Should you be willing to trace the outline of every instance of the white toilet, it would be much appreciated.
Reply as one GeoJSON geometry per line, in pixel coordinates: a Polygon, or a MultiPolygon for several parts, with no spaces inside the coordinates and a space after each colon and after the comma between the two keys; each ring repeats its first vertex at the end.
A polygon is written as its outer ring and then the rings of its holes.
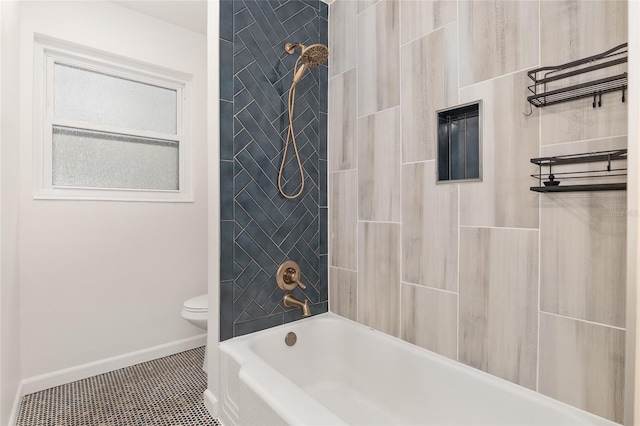
{"type": "Polygon", "coordinates": [[[208,294],[204,294],[187,300],[183,304],[181,316],[195,326],[204,330],[207,330],[208,304],[208,294]]]}
{"type": "MultiPolygon", "coordinates": [[[[181,312],[181,316],[195,326],[203,330],[207,330],[208,304],[208,294],[204,294],[187,300],[183,304],[181,312]]],[[[204,358],[202,369],[206,372],[208,371],[207,365],[208,343],[206,344],[204,358]]]]}

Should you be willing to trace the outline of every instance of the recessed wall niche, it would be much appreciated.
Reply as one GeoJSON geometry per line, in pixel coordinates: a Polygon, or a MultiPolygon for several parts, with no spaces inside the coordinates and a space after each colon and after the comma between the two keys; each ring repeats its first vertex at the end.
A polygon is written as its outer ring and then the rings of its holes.
{"type": "Polygon", "coordinates": [[[438,111],[437,116],[438,123],[437,130],[437,140],[438,182],[460,181],[467,180],[476,181],[482,179],[482,172],[481,155],[482,151],[481,138],[481,101],[474,102],[438,111]]]}

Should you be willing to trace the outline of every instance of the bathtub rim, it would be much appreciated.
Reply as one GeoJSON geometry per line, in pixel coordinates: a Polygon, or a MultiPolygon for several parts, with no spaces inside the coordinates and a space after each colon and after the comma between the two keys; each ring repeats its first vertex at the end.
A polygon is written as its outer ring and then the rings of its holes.
{"type": "MultiPolygon", "coordinates": [[[[293,331],[313,321],[325,321],[345,323],[364,333],[373,332],[374,338],[385,340],[392,344],[418,356],[429,358],[433,361],[464,372],[479,381],[494,384],[500,388],[515,391],[528,400],[540,401],[541,405],[550,409],[561,409],[576,420],[576,424],[585,424],[597,426],[620,426],[620,424],[562,401],[553,398],[547,395],[468,365],[358,322],[331,312],[326,312],[317,315],[233,338],[219,343],[220,350],[235,360],[240,366],[240,379],[259,395],[264,397],[265,402],[271,401],[274,405],[270,405],[279,416],[292,425],[348,425],[345,421],[335,415],[329,416],[330,422],[309,423],[309,419],[304,417],[310,411],[292,410],[292,406],[281,403],[282,399],[275,396],[272,389],[266,389],[264,385],[277,377],[285,382],[287,392],[299,392],[302,398],[312,400],[307,409],[316,412],[325,411],[333,414],[330,409],[318,402],[293,382],[260,357],[252,350],[251,346],[257,338],[267,339],[277,335],[284,337],[286,332],[293,331]],[[256,380],[259,376],[263,381],[256,380]]],[[[285,392],[282,397],[287,397],[285,392]]]]}
{"type": "MultiPolygon", "coordinates": [[[[302,323],[321,317],[326,317],[329,312],[237,337],[219,343],[220,351],[234,360],[239,366],[240,370],[238,374],[239,380],[258,396],[279,416],[289,425],[312,426],[323,426],[330,425],[341,426],[349,425],[315,399],[261,358],[250,348],[257,335],[267,338],[272,335],[278,335],[283,328],[294,326],[300,327],[302,323]],[[279,383],[277,388],[267,388],[265,384],[273,383],[276,379],[279,383]],[[290,404],[291,395],[295,395],[296,401],[295,405],[290,404]],[[314,412],[315,418],[309,419],[309,412],[314,412]]],[[[238,404],[238,416],[241,416],[242,407],[238,404]]],[[[222,374],[227,373],[223,369],[222,374]]]]}

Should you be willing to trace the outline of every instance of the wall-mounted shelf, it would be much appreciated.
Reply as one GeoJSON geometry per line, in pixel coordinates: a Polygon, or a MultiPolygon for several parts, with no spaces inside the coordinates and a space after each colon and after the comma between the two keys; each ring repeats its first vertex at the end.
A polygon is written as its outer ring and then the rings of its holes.
{"type": "Polygon", "coordinates": [[[531,191],[544,193],[551,192],[605,191],[616,190],[626,190],[627,183],[620,181],[627,176],[626,164],[621,165],[620,161],[627,159],[627,148],[614,150],[536,158],[531,159],[531,163],[539,165],[539,173],[530,175],[538,180],[538,186],[529,187],[531,191]],[[566,166],[587,163],[602,163],[602,165],[588,170],[575,170],[564,167],[566,166]],[[607,181],[602,183],[576,183],[574,182],[584,182],[584,178],[587,182],[591,179],[607,181]],[[558,167],[561,171],[554,171],[553,167],[558,167]],[[543,168],[548,168],[547,172],[543,174],[543,168]]]}
{"type": "Polygon", "coordinates": [[[611,68],[609,75],[604,76],[603,73],[594,72],[626,63],[628,59],[627,42],[603,53],[561,65],[542,67],[529,71],[528,75],[535,84],[527,87],[532,94],[526,98],[531,104],[537,107],[542,107],[583,98],[593,97],[593,107],[602,106],[602,94],[621,90],[621,100],[625,103],[625,94],[627,87],[627,72],[621,72],[623,67],[611,68]],[[589,81],[573,84],[567,79],[584,74],[589,81]]]}

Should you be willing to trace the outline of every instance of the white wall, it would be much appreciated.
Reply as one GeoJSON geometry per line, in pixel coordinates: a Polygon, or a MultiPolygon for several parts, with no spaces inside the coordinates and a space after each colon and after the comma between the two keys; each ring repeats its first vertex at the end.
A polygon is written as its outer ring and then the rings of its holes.
{"type": "Polygon", "coordinates": [[[19,36],[20,3],[2,1],[0,5],[0,42],[0,171],[0,339],[0,424],[7,426],[20,381],[20,331],[19,310],[18,239],[18,150],[19,116],[17,107],[19,99],[18,85],[19,75],[19,47],[16,42],[19,36]]]}
{"type": "Polygon", "coordinates": [[[202,333],[179,316],[183,300],[207,292],[206,56],[206,37],[160,21],[108,2],[22,2],[20,53],[21,80],[20,87],[20,223],[19,254],[21,302],[22,376],[27,382],[61,370],[124,355],[196,336],[202,333]],[[193,141],[194,203],[98,202],[84,201],[34,201],[32,197],[33,37],[37,33],[193,75],[193,141]]]}
{"type": "Polygon", "coordinates": [[[220,302],[220,264],[214,260],[220,259],[220,133],[219,122],[220,118],[219,51],[220,36],[219,25],[220,4],[216,1],[209,1],[207,10],[208,64],[208,131],[209,183],[208,187],[210,220],[209,225],[209,268],[208,279],[209,299],[208,339],[211,343],[208,347],[208,377],[207,390],[204,397],[205,405],[212,416],[218,417],[218,407],[217,400],[222,389],[219,372],[220,365],[218,348],[219,336],[220,302]]]}

